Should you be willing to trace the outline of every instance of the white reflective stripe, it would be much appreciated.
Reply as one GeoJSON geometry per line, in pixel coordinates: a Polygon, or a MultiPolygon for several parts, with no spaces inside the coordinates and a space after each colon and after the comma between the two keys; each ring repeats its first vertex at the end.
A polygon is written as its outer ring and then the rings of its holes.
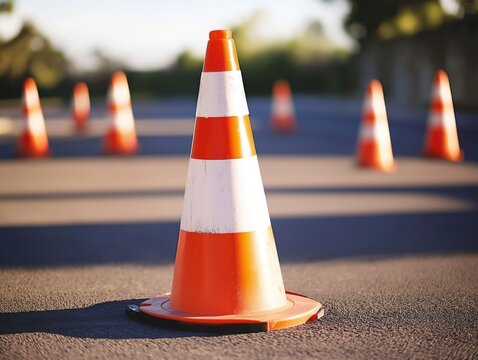
{"type": "Polygon", "coordinates": [[[118,110],[115,114],[110,114],[110,118],[111,126],[121,131],[127,131],[131,130],[135,128],[134,119],[134,117],[131,109],[129,108],[125,108],[127,109],[122,109],[118,110]]]}
{"type": "Polygon", "coordinates": [[[449,84],[441,84],[443,85],[434,86],[433,90],[432,91],[432,101],[439,99],[440,100],[445,104],[452,104],[453,103],[451,91],[449,84]]]}
{"type": "Polygon", "coordinates": [[[365,140],[375,140],[381,143],[390,143],[390,135],[387,121],[378,121],[372,124],[368,123],[362,123],[360,131],[360,139],[365,140]]]}
{"type": "Polygon", "coordinates": [[[34,90],[32,90],[24,91],[23,96],[23,104],[28,108],[39,106],[39,102],[40,103],[38,91],[34,90]]]}
{"type": "Polygon", "coordinates": [[[190,159],[180,228],[190,232],[213,233],[232,233],[253,231],[270,226],[270,219],[258,163],[257,156],[228,160],[208,160],[190,159]]]}
{"type": "Polygon", "coordinates": [[[90,101],[89,96],[85,94],[81,94],[73,97],[73,106],[76,111],[90,110],[90,101]]]}
{"type": "Polygon", "coordinates": [[[32,133],[39,134],[39,133],[43,133],[46,131],[45,124],[42,112],[40,111],[36,111],[34,112],[29,114],[28,117],[26,124],[26,128],[32,133]]]}
{"type": "Polygon", "coordinates": [[[242,78],[241,71],[225,71],[223,72],[202,72],[201,77],[196,114],[197,117],[213,117],[236,116],[248,115],[249,113],[242,78]]]}
{"type": "Polygon", "coordinates": [[[376,117],[386,117],[386,110],[385,103],[383,97],[373,96],[373,95],[370,97],[365,98],[363,114],[364,113],[365,114],[373,112],[376,114],[376,117]]]}
{"type": "Polygon", "coordinates": [[[456,130],[456,124],[455,115],[453,110],[444,110],[443,112],[437,111],[433,111],[430,113],[428,123],[430,127],[435,128],[447,128],[450,130],[456,130]]]}
{"type": "Polygon", "coordinates": [[[130,103],[130,94],[128,86],[126,84],[124,85],[119,85],[113,86],[111,87],[108,95],[108,99],[110,103],[113,103],[119,106],[124,105],[126,105],[130,103]]]}
{"type": "Polygon", "coordinates": [[[293,114],[294,112],[293,102],[288,98],[277,98],[273,100],[273,112],[275,115],[284,116],[288,116],[293,114]]]}

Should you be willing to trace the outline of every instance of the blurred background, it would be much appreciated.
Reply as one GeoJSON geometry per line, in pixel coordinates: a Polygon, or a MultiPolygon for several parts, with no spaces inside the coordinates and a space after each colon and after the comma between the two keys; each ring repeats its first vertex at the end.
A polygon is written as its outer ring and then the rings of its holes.
{"type": "MultiPolygon", "coordinates": [[[[6,358],[95,358],[170,357],[179,352],[190,352],[193,358],[276,357],[323,358],[473,358],[477,355],[478,293],[478,0],[240,0],[126,1],[0,0],[0,352],[6,358]],[[197,338],[188,333],[144,326],[125,317],[124,305],[170,290],[203,59],[210,30],[230,28],[237,47],[258,157],[286,288],[323,301],[327,314],[317,323],[276,333],[236,337],[197,338]],[[374,77],[383,84],[392,148],[398,168],[392,173],[357,167],[357,143],[367,85],[374,77]],[[464,161],[455,162],[423,157],[434,75],[441,68],[449,74],[454,103],[460,148],[464,151],[464,161]],[[103,149],[111,120],[106,99],[111,76],[118,69],[127,73],[140,152],[131,156],[108,156],[103,149]],[[48,135],[48,157],[34,161],[17,157],[19,140],[26,123],[22,108],[22,86],[28,76],[37,82],[48,135]],[[291,83],[297,131],[280,134],[271,130],[272,86],[280,78],[291,83]],[[71,106],[72,89],[79,80],[87,83],[91,97],[91,114],[84,129],[75,129],[71,106]]],[[[438,106],[450,111],[444,115],[454,132],[452,107],[438,106]]]]}
{"type": "Polygon", "coordinates": [[[208,31],[217,28],[232,28],[239,54],[247,95],[270,95],[272,83],[279,77],[289,80],[292,88],[296,93],[348,96],[359,96],[368,80],[375,77],[381,80],[388,100],[401,104],[419,106],[428,103],[432,78],[438,68],[445,68],[451,78],[455,105],[462,109],[476,109],[478,105],[478,2],[474,0],[385,0],[378,5],[374,0],[345,0],[255,1],[225,2],[210,0],[120,2],[108,0],[99,3],[93,0],[71,3],[55,0],[34,1],[20,0],[0,0],[0,105],[9,103],[5,99],[20,99],[22,81],[29,75],[36,79],[42,96],[68,102],[73,84],[79,80],[87,81],[92,97],[104,97],[110,75],[115,70],[126,70],[134,99],[147,99],[173,96],[196,95],[208,31]]]}

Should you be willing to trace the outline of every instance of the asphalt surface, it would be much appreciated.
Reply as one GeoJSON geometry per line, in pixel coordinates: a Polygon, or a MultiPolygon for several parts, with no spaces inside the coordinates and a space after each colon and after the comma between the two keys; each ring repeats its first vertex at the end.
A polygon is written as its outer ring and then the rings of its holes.
{"type": "Polygon", "coordinates": [[[478,130],[477,114],[457,113],[457,120],[466,161],[460,165],[420,158],[426,112],[422,110],[389,107],[390,129],[399,169],[391,175],[356,168],[352,159],[360,111],[359,102],[299,96],[296,101],[301,130],[293,136],[278,136],[268,132],[268,99],[249,99],[257,150],[286,288],[317,299],[325,305],[325,316],[315,323],[269,333],[223,335],[187,331],[141,323],[127,316],[124,307],[170,289],[175,251],[195,105],[193,99],[134,104],[142,150],[138,157],[109,159],[101,155],[101,135],[105,127],[103,104],[96,104],[89,133],[74,137],[64,109],[46,108],[53,157],[45,161],[14,160],[15,137],[21,127],[16,110],[0,110],[0,117],[8,118],[7,134],[0,137],[0,226],[0,356],[5,359],[68,358],[320,358],[333,359],[356,358],[478,358],[478,130]]]}

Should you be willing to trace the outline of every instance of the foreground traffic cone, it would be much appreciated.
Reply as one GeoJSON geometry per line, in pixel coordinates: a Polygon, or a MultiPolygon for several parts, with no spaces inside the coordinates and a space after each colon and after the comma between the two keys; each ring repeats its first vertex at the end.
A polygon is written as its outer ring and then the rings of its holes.
{"type": "Polygon", "coordinates": [[[131,105],[130,94],[126,76],[123,72],[116,72],[112,77],[108,97],[108,107],[111,123],[110,128],[105,136],[104,149],[107,154],[134,154],[138,149],[138,144],[135,127],[133,114],[131,105]]]}
{"type": "Polygon", "coordinates": [[[274,131],[282,133],[291,133],[297,130],[297,123],[289,84],[283,80],[277,80],[273,87],[272,111],[271,116],[271,126],[274,131]]]}
{"type": "Polygon", "coordinates": [[[251,130],[243,84],[231,31],[217,30],[210,33],[200,85],[194,133],[175,263],[172,292],[144,301],[136,311],[140,313],[185,324],[234,326],[252,331],[278,329],[297,325],[317,319],[323,314],[322,304],[301,295],[285,292],[251,130]]]}
{"type": "Polygon", "coordinates": [[[75,85],[73,92],[72,107],[72,113],[75,129],[78,131],[82,131],[86,129],[88,119],[90,115],[90,101],[88,89],[87,85],[83,82],[80,82],[75,85]]]}
{"type": "Polygon", "coordinates": [[[393,171],[396,167],[393,155],[385,105],[382,87],[379,81],[373,79],[369,84],[364,104],[362,119],[357,148],[357,160],[360,166],[365,167],[370,167],[379,170],[389,172],[393,171]]]}
{"type": "Polygon", "coordinates": [[[425,140],[424,152],[425,156],[430,157],[439,158],[451,161],[463,161],[463,153],[460,149],[458,137],[454,109],[449,80],[445,71],[439,70],[435,76],[430,109],[427,132],[425,140]]]}
{"type": "Polygon", "coordinates": [[[24,84],[23,97],[23,110],[26,120],[26,125],[24,130],[20,137],[18,147],[18,155],[24,157],[44,157],[49,155],[49,144],[39,97],[37,87],[33,78],[27,78],[24,84]]]}

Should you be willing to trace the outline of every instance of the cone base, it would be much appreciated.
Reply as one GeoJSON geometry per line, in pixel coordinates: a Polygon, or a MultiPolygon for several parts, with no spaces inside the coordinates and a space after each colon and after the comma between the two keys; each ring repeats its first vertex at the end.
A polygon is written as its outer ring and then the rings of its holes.
{"type": "Polygon", "coordinates": [[[259,312],[243,314],[219,315],[202,315],[185,313],[176,311],[170,308],[170,293],[165,294],[152,298],[141,303],[139,308],[140,312],[149,316],[166,320],[183,325],[192,326],[207,326],[220,327],[224,326],[230,328],[238,327],[243,329],[248,332],[276,330],[300,325],[309,322],[317,320],[324,315],[324,309],[322,304],[316,301],[299,294],[286,292],[288,304],[287,308],[269,312],[259,312]]]}
{"type": "Polygon", "coordinates": [[[46,135],[36,136],[28,132],[24,132],[21,136],[17,150],[17,156],[23,158],[46,158],[50,156],[50,152],[48,142],[46,135]]]}
{"type": "Polygon", "coordinates": [[[461,149],[459,153],[455,155],[445,154],[439,152],[431,151],[424,151],[423,155],[424,157],[439,160],[441,160],[453,162],[462,162],[464,159],[464,153],[461,149]]]}
{"type": "Polygon", "coordinates": [[[270,122],[272,123],[271,128],[273,132],[281,134],[289,134],[297,132],[297,127],[295,118],[286,119],[286,120],[282,119],[278,120],[274,119],[270,122]]]}
{"type": "Polygon", "coordinates": [[[105,154],[110,155],[132,155],[138,152],[139,146],[135,132],[120,132],[115,129],[111,129],[106,135],[104,141],[103,150],[105,154]]]}
{"type": "Polygon", "coordinates": [[[394,173],[397,169],[397,165],[395,161],[390,165],[385,166],[377,164],[373,164],[364,162],[357,161],[357,166],[363,169],[368,169],[380,172],[390,173],[394,173]]]}

